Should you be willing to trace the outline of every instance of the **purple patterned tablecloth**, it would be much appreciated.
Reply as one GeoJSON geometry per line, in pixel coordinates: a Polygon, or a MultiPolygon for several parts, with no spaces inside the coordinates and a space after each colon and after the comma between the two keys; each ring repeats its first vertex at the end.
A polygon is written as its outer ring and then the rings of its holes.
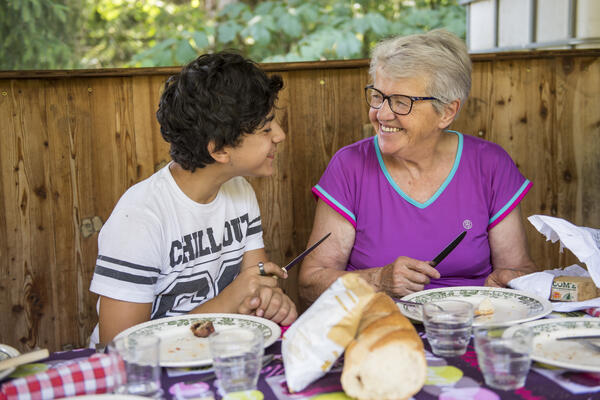
{"type": "MultiPolygon", "coordinates": [[[[588,393],[573,394],[558,383],[559,379],[568,384],[577,384],[580,388],[591,387],[600,388],[600,374],[560,370],[552,377],[547,377],[538,372],[538,365],[529,372],[525,387],[514,391],[499,391],[486,386],[478,366],[475,351],[471,342],[465,355],[458,357],[445,359],[436,357],[431,354],[428,342],[424,340],[428,364],[428,381],[421,391],[413,397],[417,400],[435,399],[440,400],[486,400],[509,399],[530,400],[563,399],[583,400],[600,399],[600,391],[588,393]]],[[[274,359],[262,369],[257,388],[267,400],[308,399],[312,398],[317,399],[323,394],[328,394],[327,399],[347,399],[342,390],[340,378],[343,359],[336,363],[330,372],[301,392],[290,394],[287,390],[281,353],[281,341],[279,340],[265,350],[267,354],[274,354],[274,359]]],[[[215,394],[217,399],[221,398],[215,385],[214,374],[210,379],[208,373],[196,373],[180,376],[170,376],[163,367],[161,380],[166,400],[173,399],[168,390],[171,386],[180,382],[205,381],[215,394]]],[[[46,362],[51,363],[62,360],[86,357],[94,353],[90,348],[70,351],[53,353],[46,362]]],[[[420,332],[423,328],[418,324],[417,328],[420,332]]]]}

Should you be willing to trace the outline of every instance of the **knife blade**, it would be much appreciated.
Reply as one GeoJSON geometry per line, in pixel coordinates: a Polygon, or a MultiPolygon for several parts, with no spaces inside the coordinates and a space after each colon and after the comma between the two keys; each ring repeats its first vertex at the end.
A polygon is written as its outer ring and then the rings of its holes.
{"type": "Polygon", "coordinates": [[[284,267],[285,270],[288,271],[308,254],[312,251],[326,239],[330,236],[331,232],[327,233],[327,234],[314,244],[305,250],[284,267]]]}
{"type": "Polygon", "coordinates": [[[457,245],[461,242],[466,235],[467,231],[464,231],[460,234],[445,248],[430,262],[431,267],[436,267],[457,245]]]}
{"type": "Polygon", "coordinates": [[[587,339],[600,339],[600,334],[593,334],[591,335],[587,335],[571,336],[559,337],[555,339],[557,340],[568,340],[587,339]]]}

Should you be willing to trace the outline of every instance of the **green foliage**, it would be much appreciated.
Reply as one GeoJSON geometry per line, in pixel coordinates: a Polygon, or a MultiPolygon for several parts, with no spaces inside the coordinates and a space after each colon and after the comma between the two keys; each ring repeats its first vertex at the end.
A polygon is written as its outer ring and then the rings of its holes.
{"type": "Polygon", "coordinates": [[[0,35],[1,39],[0,54],[0,70],[31,69],[75,68],[80,66],[76,56],[79,39],[78,35],[82,21],[78,17],[81,7],[81,1],[75,0],[0,0],[0,35]]]}
{"type": "MultiPolygon", "coordinates": [[[[207,40],[195,47],[197,54],[189,53],[189,61],[200,53],[234,48],[256,61],[265,62],[276,62],[337,59],[368,58],[370,50],[378,40],[391,35],[416,33],[442,27],[465,38],[465,9],[454,0],[425,0],[408,2],[400,0],[379,1],[359,0],[353,2],[336,0],[283,0],[279,1],[261,1],[255,6],[242,2],[236,2],[227,6],[213,18],[202,21],[216,28],[213,35],[207,33],[207,40]]],[[[172,56],[184,38],[172,34],[169,39],[165,39],[142,54],[138,54],[130,65],[149,65],[158,54],[171,53],[171,64],[181,64],[182,58],[172,56]],[[177,43],[169,42],[176,37],[177,43]]],[[[194,26],[185,26],[191,31],[205,32],[201,22],[194,26]]]]}
{"type": "Polygon", "coordinates": [[[8,69],[45,68],[147,67],[181,65],[203,53],[232,48],[259,62],[273,62],[367,58],[372,47],[378,40],[391,35],[416,33],[442,27],[465,38],[465,9],[455,0],[292,0],[268,1],[244,0],[213,0],[210,4],[228,4],[220,10],[210,9],[204,0],[0,0],[9,4],[0,8],[0,24],[4,43],[0,51],[1,66],[8,69]]]}

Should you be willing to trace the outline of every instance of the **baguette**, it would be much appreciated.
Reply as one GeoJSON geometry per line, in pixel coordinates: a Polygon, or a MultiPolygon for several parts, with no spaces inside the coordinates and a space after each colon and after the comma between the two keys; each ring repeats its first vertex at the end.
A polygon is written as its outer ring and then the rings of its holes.
{"type": "Polygon", "coordinates": [[[427,365],[425,357],[423,343],[415,329],[408,319],[401,313],[393,300],[384,293],[377,293],[365,307],[360,320],[356,338],[346,348],[344,364],[341,380],[342,386],[347,395],[360,400],[399,400],[408,399],[419,391],[425,383],[427,375],[427,365]]]}

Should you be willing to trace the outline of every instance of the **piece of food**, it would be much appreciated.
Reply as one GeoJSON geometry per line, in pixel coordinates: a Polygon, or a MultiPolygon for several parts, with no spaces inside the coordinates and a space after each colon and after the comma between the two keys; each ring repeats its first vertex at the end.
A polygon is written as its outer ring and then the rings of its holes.
{"type": "Polygon", "coordinates": [[[476,309],[475,308],[474,315],[476,316],[489,315],[494,313],[494,308],[492,302],[486,296],[483,301],[482,300],[476,309]]]}
{"type": "Polygon", "coordinates": [[[425,383],[427,375],[427,365],[422,341],[411,323],[400,311],[392,299],[384,293],[377,293],[364,309],[356,338],[347,346],[341,381],[343,389],[348,396],[361,400],[396,400],[407,399],[419,392],[425,383]]]}
{"type": "Polygon", "coordinates": [[[193,334],[198,337],[205,338],[215,331],[213,324],[210,320],[202,320],[193,324],[192,324],[190,328],[193,334]]]}
{"type": "Polygon", "coordinates": [[[571,276],[560,276],[554,278],[551,289],[550,299],[557,301],[582,301],[598,297],[599,296],[598,289],[591,278],[587,277],[571,276]]]}

